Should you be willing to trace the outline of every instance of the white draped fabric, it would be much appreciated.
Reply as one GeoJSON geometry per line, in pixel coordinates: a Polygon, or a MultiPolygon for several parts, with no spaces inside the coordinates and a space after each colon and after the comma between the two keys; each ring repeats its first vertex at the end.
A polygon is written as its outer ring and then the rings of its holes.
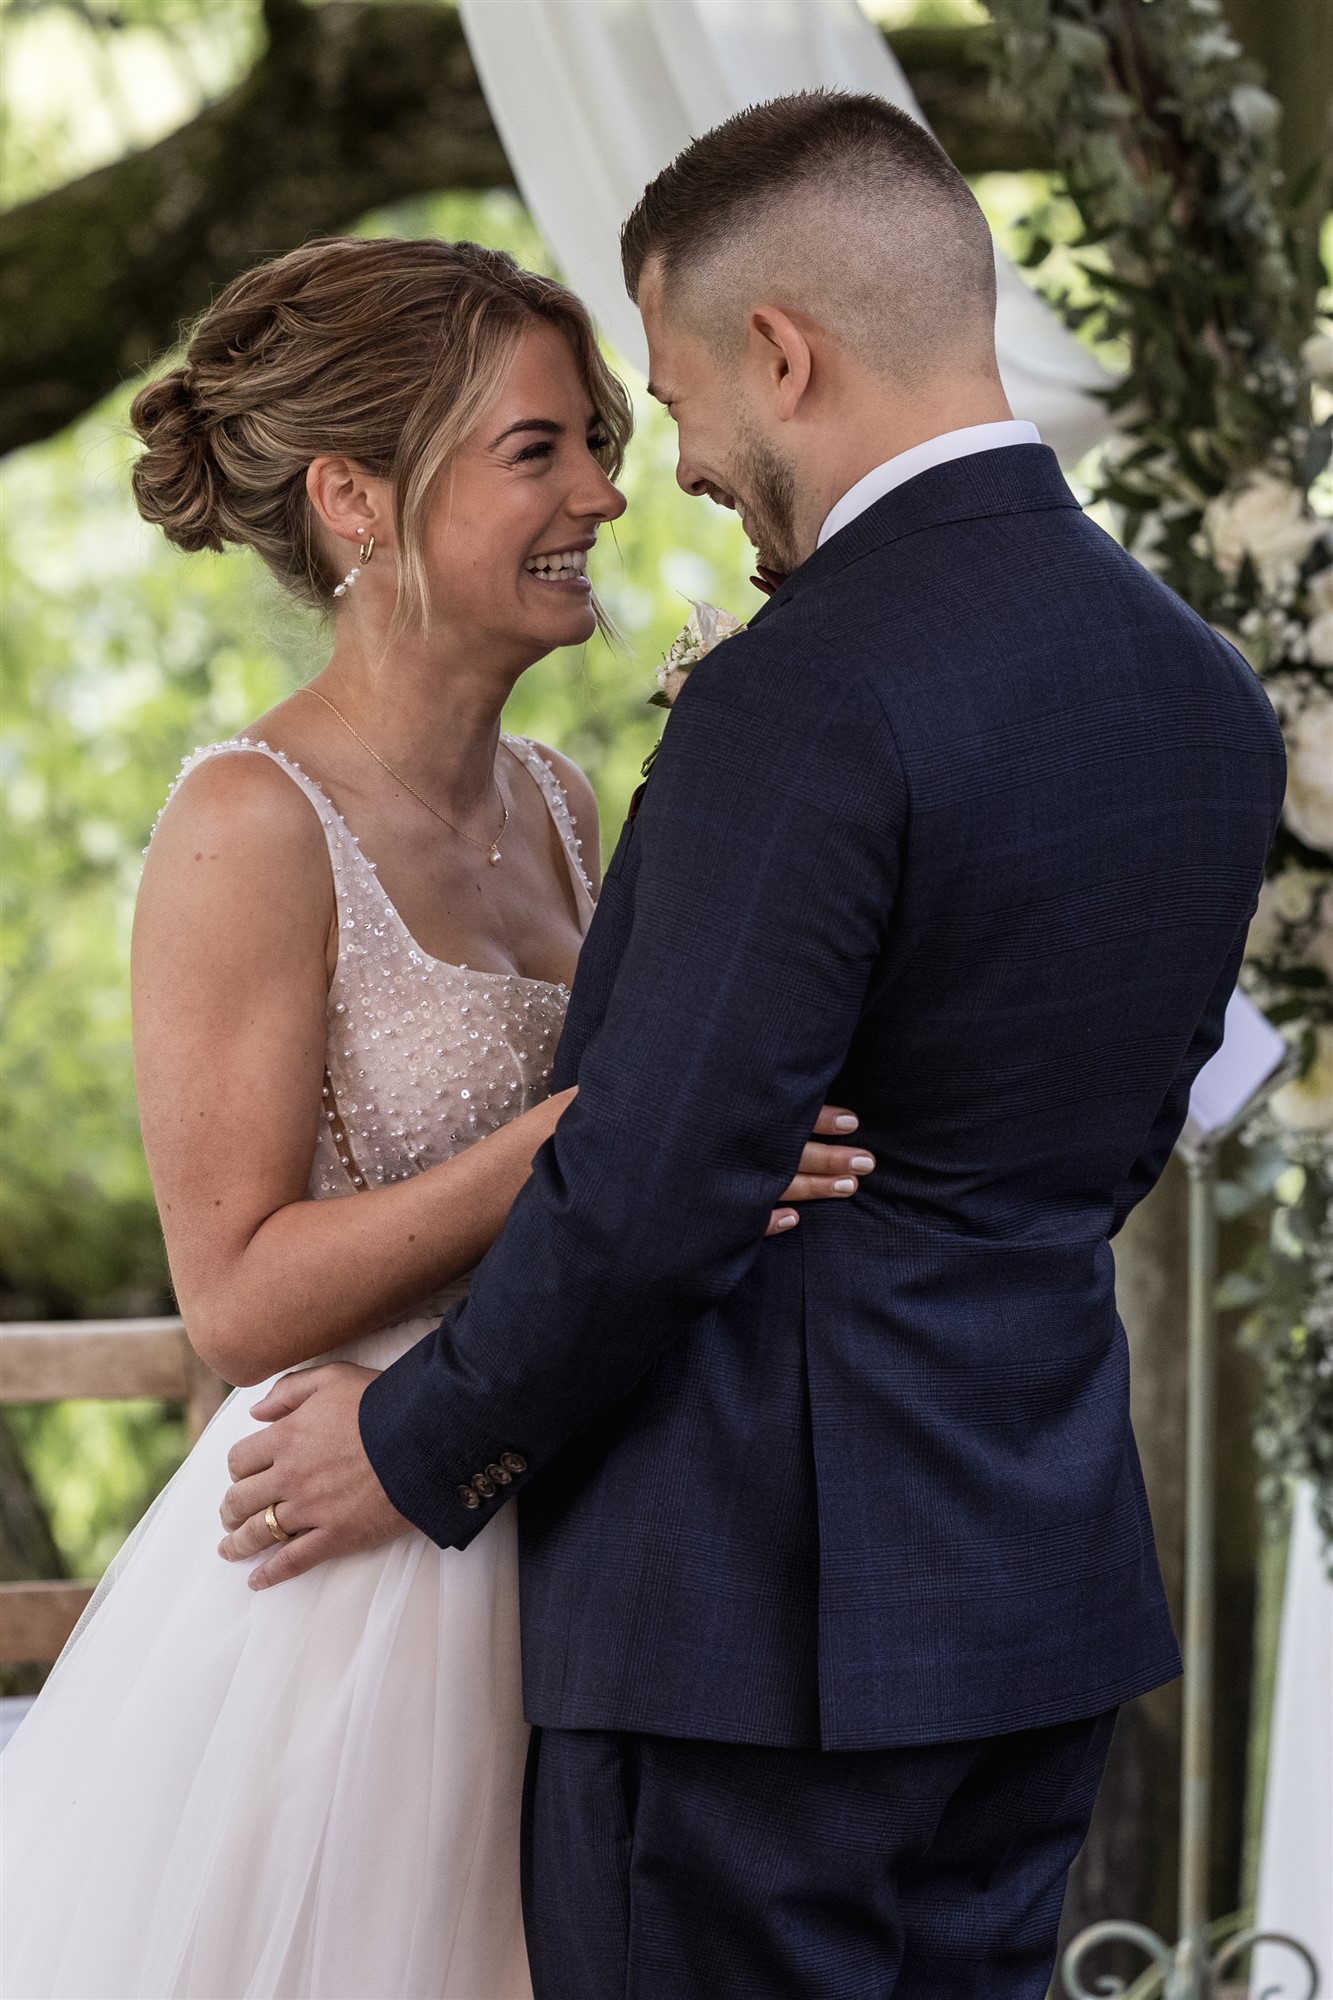
{"type": "MultiPolygon", "coordinates": [[[[1320,1968],[1322,1994],[1333,1990],[1333,1592],[1308,1484],[1296,1493],[1280,1639],[1256,1906],[1258,1928],[1286,1933],[1307,1946],[1320,1968]]],[[[1302,1994],[1305,1976],[1289,1951],[1265,1946],[1255,1953],[1250,1989],[1254,2000],[1266,1994],[1302,1994]]]]}
{"type": "MultiPolygon", "coordinates": [[[[465,32],[487,100],[521,192],[568,282],[582,295],[616,350],[642,371],[647,367],[642,331],[620,277],[618,229],[647,183],[691,139],[750,104],[797,90],[825,86],[878,94],[922,119],[902,68],[854,0],[458,0],[465,32]]],[[[1033,421],[1067,466],[1112,433],[1113,421],[1090,393],[1111,380],[1003,256],[999,256],[998,350],[1003,378],[1015,415],[1033,421]]]]}

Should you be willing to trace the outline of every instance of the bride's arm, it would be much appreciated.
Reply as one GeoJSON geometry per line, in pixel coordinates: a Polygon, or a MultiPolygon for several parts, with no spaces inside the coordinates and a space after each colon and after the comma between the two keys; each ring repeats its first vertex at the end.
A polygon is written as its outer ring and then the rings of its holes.
{"type": "Polygon", "coordinates": [[[176,1293],[193,1345],[230,1382],[249,1385],[387,1322],[478,1262],[494,1240],[541,1147],[573,1092],[539,1106],[456,1157],[406,1181],[344,1200],[310,1201],[306,1193],[322,1112],[327,984],[336,942],[335,901],[324,838],[312,807],[286,776],[262,756],[226,756],[199,766],[175,796],[152,841],[135,919],[133,954],[134,1041],[141,1124],[176,1293]]]}

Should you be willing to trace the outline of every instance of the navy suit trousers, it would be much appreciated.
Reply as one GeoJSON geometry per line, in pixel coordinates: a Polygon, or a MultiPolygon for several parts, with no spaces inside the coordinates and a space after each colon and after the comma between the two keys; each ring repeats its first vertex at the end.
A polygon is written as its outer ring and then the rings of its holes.
{"type": "Polygon", "coordinates": [[[856,1753],[765,1747],[598,1731],[534,1730],[528,1765],[524,1833],[524,1901],[536,2000],[999,2000],[1043,2000],[1051,1977],[1067,1872],[1086,1836],[1116,1717],[1113,1710],[1098,1717],[966,1743],[856,1753]]]}

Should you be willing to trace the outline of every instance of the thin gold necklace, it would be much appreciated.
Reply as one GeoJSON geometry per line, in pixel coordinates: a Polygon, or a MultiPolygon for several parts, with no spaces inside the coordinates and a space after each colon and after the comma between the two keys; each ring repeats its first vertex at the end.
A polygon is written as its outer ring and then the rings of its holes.
{"type": "Polygon", "coordinates": [[[458,827],[441,813],[400,774],[394,771],[329,699],[310,685],[297,690],[320,700],[392,779],[405,789],[433,816],[466,842],[486,853],[492,865],[498,865],[502,859],[500,843],[505,834],[509,819],[509,810],[497,781],[492,777],[502,814],[501,826],[493,842],[487,843],[478,841],[458,827]]]}

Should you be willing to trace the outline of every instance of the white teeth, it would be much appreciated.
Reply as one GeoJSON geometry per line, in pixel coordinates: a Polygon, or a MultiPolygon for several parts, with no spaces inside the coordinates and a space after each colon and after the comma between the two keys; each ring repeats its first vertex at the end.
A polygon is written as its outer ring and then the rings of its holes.
{"type": "Polygon", "coordinates": [[[529,559],[525,565],[526,572],[541,577],[585,576],[587,571],[587,550],[571,550],[529,559]]]}

